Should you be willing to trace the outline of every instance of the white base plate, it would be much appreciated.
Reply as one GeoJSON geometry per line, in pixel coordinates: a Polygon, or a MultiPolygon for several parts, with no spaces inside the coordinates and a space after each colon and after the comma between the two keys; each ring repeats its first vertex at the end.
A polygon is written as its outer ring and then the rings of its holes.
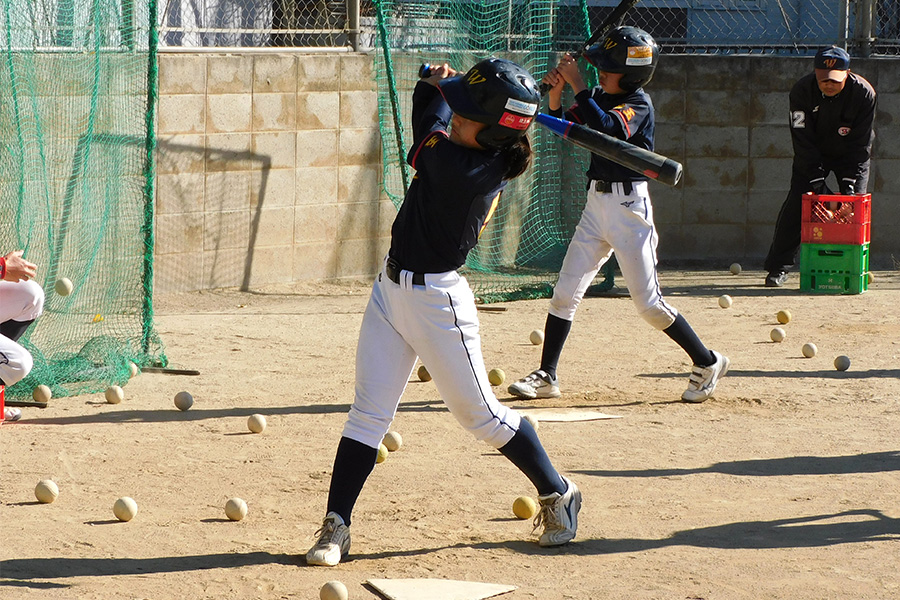
{"type": "Polygon", "coordinates": [[[365,582],[389,600],[481,600],[513,591],[517,586],[474,582],[424,578],[426,579],[370,579],[365,582]]]}
{"type": "Polygon", "coordinates": [[[573,410],[562,411],[551,409],[518,409],[523,414],[529,414],[537,418],[539,422],[569,422],[586,421],[623,418],[621,416],[613,415],[595,411],[573,410]]]}

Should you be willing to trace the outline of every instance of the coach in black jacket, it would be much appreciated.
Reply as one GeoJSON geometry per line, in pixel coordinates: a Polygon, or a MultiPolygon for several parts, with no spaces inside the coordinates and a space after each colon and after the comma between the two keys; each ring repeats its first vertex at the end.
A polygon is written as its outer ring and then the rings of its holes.
{"type": "Polygon", "coordinates": [[[778,216],[772,243],[764,264],[767,273],[765,287],[782,287],[787,279],[787,273],[795,264],[800,243],[802,195],[808,192],[819,194],[831,192],[825,183],[826,176],[833,171],[841,194],[865,193],[867,188],[871,150],[874,137],[873,124],[876,106],[876,94],[870,83],[862,77],[849,71],[850,56],[844,49],[832,46],[819,51],[814,58],[814,71],[798,80],[790,92],[790,123],[794,154],[791,187],[778,216]]]}

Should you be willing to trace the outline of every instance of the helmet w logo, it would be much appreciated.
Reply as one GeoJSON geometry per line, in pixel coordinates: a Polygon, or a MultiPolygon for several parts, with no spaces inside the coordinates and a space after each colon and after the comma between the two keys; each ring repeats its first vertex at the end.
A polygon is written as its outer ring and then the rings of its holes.
{"type": "Polygon", "coordinates": [[[613,39],[609,38],[605,39],[604,47],[607,51],[608,50],[616,46],[617,44],[613,39]]]}
{"type": "Polygon", "coordinates": [[[485,82],[487,79],[476,70],[474,70],[467,76],[467,82],[469,85],[473,85],[485,82]]]}

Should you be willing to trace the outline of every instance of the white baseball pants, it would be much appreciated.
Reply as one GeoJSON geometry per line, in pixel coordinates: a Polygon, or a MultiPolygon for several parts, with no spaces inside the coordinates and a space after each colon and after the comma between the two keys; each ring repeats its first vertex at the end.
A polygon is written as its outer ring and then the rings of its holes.
{"type": "Polygon", "coordinates": [[[494,395],[487,377],[482,354],[476,305],[467,281],[456,271],[425,275],[425,286],[412,285],[409,271],[401,271],[401,284],[393,283],[383,272],[376,280],[362,323],[356,358],[356,396],[342,435],[374,448],[378,446],[389,428],[418,356],[431,374],[444,402],[457,421],[478,439],[498,449],[508,443],[518,429],[520,421],[518,413],[501,404],[494,395]]]}
{"type": "MultiPolygon", "coordinates": [[[[42,288],[34,280],[16,282],[0,281],[0,324],[9,321],[30,321],[35,319],[43,312],[44,294],[42,288]]],[[[11,386],[27,376],[33,366],[33,360],[31,355],[23,346],[0,333],[0,378],[7,386],[11,386]]]]}
{"type": "Polygon", "coordinates": [[[646,182],[634,183],[632,193],[625,196],[620,183],[614,184],[614,193],[599,193],[591,186],[581,218],[567,250],[551,302],[549,313],[572,322],[578,306],[598,271],[614,252],[631,297],[641,317],[657,329],[664,330],[674,322],[678,314],[677,310],[666,303],[661,294],[656,268],[658,236],[654,225],[652,208],[646,182]]]}

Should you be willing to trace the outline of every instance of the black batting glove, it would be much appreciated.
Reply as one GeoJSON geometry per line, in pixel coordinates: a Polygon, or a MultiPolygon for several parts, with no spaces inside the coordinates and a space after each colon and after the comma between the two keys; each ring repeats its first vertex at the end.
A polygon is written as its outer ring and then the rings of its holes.
{"type": "Polygon", "coordinates": [[[811,192],[817,195],[821,195],[827,193],[827,188],[825,184],[825,177],[818,177],[810,180],[809,187],[811,192]]]}
{"type": "Polygon", "coordinates": [[[843,195],[854,195],[856,192],[856,179],[850,178],[843,178],[840,183],[840,193],[843,195]]]}

